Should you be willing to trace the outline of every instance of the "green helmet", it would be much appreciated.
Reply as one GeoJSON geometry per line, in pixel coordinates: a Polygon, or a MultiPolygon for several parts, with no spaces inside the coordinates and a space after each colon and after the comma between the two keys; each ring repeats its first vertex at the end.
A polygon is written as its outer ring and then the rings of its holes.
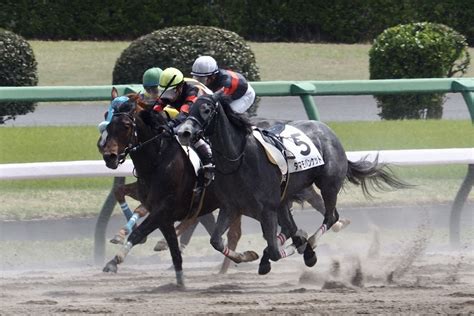
{"type": "Polygon", "coordinates": [[[161,68],[155,67],[149,69],[145,71],[143,75],[143,79],[142,83],[144,87],[147,87],[158,86],[162,72],[163,72],[161,68]]]}
{"type": "Polygon", "coordinates": [[[159,83],[160,88],[165,89],[173,88],[180,84],[184,79],[184,77],[181,71],[175,68],[171,67],[169,67],[164,70],[161,75],[159,83]]]}

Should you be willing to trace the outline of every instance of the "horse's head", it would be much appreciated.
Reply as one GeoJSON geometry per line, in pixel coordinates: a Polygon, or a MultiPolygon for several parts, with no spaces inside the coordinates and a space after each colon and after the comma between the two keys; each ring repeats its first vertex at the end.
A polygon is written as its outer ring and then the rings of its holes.
{"type": "Polygon", "coordinates": [[[183,124],[182,123],[177,132],[180,143],[186,146],[190,144],[191,142],[202,134],[207,135],[211,134],[214,124],[214,120],[217,115],[220,97],[220,94],[214,95],[203,95],[198,98],[190,109],[189,115],[183,124]]]}
{"type": "MultiPolygon", "coordinates": [[[[219,92],[212,95],[204,95],[199,97],[191,108],[189,115],[185,122],[178,128],[178,136],[181,144],[188,145],[201,136],[211,136],[218,127],[215,127],[222,124],[230,124],[240,133],[247,135],[252,132],[252,126],[246,115],[234,112],[231,107],[231,98],[219,92]],[[223,123],[223,121],[228,121],[228,123],[223,123]]],[[[218,128],[226,128],[222,126],[218,128]]]]}
{"type": "Polygon", "coordinates": [[[138,96],[134,94],[127,95],[129,96],[115,98],[112,102],[108,112],[106,114],[106,121],[105,121],[98,125],[101,133],[97,144],[99,151],[102,155],[107,167],[115,170],[123,160],[131,147],[137,140],[135,118],[137,113],[142,110],[142,109],[138,102],[138,96]]]}

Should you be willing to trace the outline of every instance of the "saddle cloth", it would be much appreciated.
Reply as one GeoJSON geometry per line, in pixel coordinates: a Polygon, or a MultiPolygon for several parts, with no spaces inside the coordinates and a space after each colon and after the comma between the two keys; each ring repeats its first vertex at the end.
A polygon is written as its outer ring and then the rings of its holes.
{"type": "Polygon", "coordinates": [[[284,149],[294,154],[286,160],[281,150],[265,140],[266,138],[262,131],[255,127],[253,133],[254,137],[260,142],[265,149],[265,151],[270,162],[278,166],[283,174],[298,172],[319,166],[324,165],[324,161],[319,151],[309,137],[300,130],[292,126],[284,124],[277,124],[265,132],[268,133],[272,133],[280,140],[283,145],[284,149]]]}
{"type": "MultiPolygon", "coordinates": [[[[198,155],[193,148],[189,146],[185,146],[181,145],[182,148],[188,157],[190,161],[194,168],[196,176],[197,176],[201,165],[201,163],[200,159],[198,155]]],[[[179,143],[178,139],[176,138],[178,142],[179,143]]]]}

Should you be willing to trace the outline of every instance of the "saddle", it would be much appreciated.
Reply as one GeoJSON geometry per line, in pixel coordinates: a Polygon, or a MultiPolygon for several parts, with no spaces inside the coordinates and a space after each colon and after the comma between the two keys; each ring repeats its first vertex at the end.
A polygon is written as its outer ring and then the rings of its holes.
{"type": "Polygon", "coordinates": [[[261,130],[262,135],[265,141],[273,145],[283,154],[286,159],[294,159],[295,155],[285,147],[281,137],[279,136],[282,132],[284,130],[285,126],[286,125],[280,123],[273,126],[268,129],[265,129],[261,130]]]}
{"type": "Polygon", "coordinates": [[[288,160],[295,158],[294,154],[285,147],[282,140],[278,135],[280,133],[284,130],[285,126],[282,124],[278,124],[268,129],[261,129],[253,126],[253,134],[255,138],[259,141],[265,150],[268,160],[279,167],[282,174],[282,177],[280,185],[282,193],[282,197],[284,196],[288,180],[289,175],[288,160]]]}

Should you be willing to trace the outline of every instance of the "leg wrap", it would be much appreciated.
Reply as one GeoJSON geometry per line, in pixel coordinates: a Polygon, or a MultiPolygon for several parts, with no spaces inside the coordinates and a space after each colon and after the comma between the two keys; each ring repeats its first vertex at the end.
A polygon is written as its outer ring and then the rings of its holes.
{"type": "Polygon", "coordinates": [[[127,220],[128,221],[132,217],[133,213],[130,209],[127,203],[128,202],[123,202],[125,203],[120,203],[120,206],[123,213],[127,220]]]}
{"type": "Polygon", "coordinates": [[[130,233],[132,231],[133,227],[136,223],[139,217],[140,217],[138,213],[134,213],[131,217],[127,223],[124,227],[127,231],[127,233],[130,233]]]}

